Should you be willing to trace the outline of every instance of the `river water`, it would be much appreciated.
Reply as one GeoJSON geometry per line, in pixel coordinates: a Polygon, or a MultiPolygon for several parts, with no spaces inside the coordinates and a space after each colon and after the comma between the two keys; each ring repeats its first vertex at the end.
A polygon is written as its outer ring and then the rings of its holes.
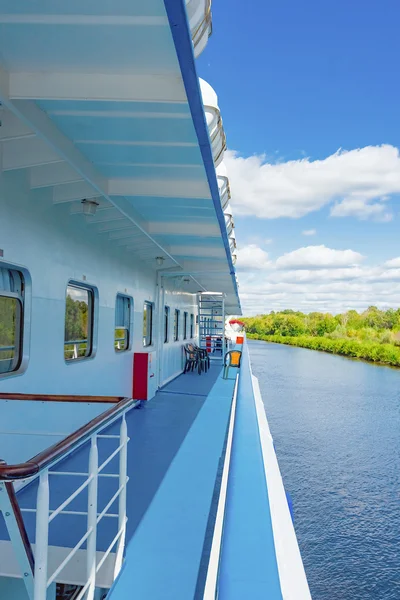
{"type": "Polygon", "coordinates": [[[258,378],[285,486],[293,501],[295,526],[313,600],[400,600],[400,370],[377,366],[315,351],[250,340],[249,345],[253,371],[258,378]]]}

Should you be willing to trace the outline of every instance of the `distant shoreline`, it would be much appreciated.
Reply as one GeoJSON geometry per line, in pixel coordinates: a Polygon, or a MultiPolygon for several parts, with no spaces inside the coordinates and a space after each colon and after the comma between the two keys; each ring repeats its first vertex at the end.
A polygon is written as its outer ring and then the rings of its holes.
{"type": "Polygon", "coordinates": [[[332,339],[323,337],[311,336],[296,336],[264,335],[251,333],[247,333],[247,338],[257,340],[304,348],[342,356],[349,358],[362,360],[379,365],[395,367],[400,367],[400,348],[391,344],[385,344],[369,342],[361,342],[357,340],[341,339],[332,339]]]}

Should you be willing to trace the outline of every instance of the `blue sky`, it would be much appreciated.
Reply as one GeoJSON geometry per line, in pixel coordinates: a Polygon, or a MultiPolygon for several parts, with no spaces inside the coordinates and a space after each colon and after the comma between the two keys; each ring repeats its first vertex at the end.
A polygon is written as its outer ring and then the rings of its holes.
{"type": "Polygon", "coordinates": [[[362,309],[369,304],[400,305],[400,271],[393,263],[388,274],[387,261],[400,256],[399,230],[400,160],[397,150],[400,146],[400,79],[398,75],[400,3],[394,0],[279,1],[253,0],[247,3],[237,0],[219,0],[213,3],[213,35],[198,62],[199,74],[216,89],[230,150],[238,154],[227,156],[239,250],[238,266],[245,312],[258,312],[286,306],[315,310],[362,309]],[[303,251],[304,265],[296,257],[292,283],[287,270],[280,276],[277,261],[283,255],[311,246],[314,250],[303,251]],[[306,278],[311,268],[313,281],[301,288],[297,282],[306,278]],[[361,256],[347,255],[350,262],[346,265],[341,251],[350,250],[361,256]],[[238,155],[244,159],[255,155],[257,162],[238,161],[238,155]],[[339,159],[331,158],[340,149],[348,152],[339,159]],[[342,280],[337,269],[345,269],[342,280]],[[315,235],[302,234],[315,229],[315,235]],[[326,252],[323,247],[338,253],[326,252]]]}

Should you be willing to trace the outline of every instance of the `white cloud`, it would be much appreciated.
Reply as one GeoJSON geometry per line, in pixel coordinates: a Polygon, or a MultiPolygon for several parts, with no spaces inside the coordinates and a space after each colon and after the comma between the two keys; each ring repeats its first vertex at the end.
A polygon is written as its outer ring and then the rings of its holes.
{"type": "MultiPolygon", "coordinates": [[[[333,206],[330,212],[331,216],[340,217],[352,216],[366,221],[369,218],[373,218],[378,221],[387,222],[392,220],[393,216],[392,214],[384,204],[380,203],[370,203],[362,198],[347,198],[333,206]]],[[[384,201],[389,198],[383,198],[380,200],[384,201]]]]}
{"type": "Polygon", "coordinates": [[[345,269],[331,269],[284,271],[277,270],[268,272],[268,277],[251,278],[250,273],[240,271],[239,278],[243,310],[245,315],[265,313],[274,310],[281,310],[287,308],[301,310],[305,312],[318,311],[337,313],[351,309],[364,310],[371,305],[376,305],[381,308],[398,307],[400,303],[400,270],[387,270],[382,266],[376,268],[362,267],[353,267],[345,269]],[[396,273],[395,278],[391,275],[396,273]]]}
{"type": "Polygon", "coordinates": [[[316,235],[317,232],[316,229],[310,229],[308,230],[304,230],[303,229],[302,234],[306,236],[311,236],[316,235]]]}
{"type": "Polygon", "coordinates": [[[385,266],[391,269],[398,268],[400,268],[400,257],[396,257],[385,262],[385,266]]]}
{"type": "Polygon", "coordinates": [[[394,194],[400,193],[400,156],[399,149],[390,145],[366,147],[349,151],[340,150],[327,158],[313,161],[308,158],[272,164],[268,163],[262,154],[244,158],[232,151],[225,152],[225,162],[230,180],[232,195],[232,204],[237,215],[252,215],[266,219],[282,217],[299,218],[326,205],[335,203],[331,211],[332,216],[353,216],[364,219],[371,218],[385,221],[391,219],[391,212],[386,201],[394,194]]]}
{"type": "Polygon", "coordinates": [[[237,269],[253,269],[258,270],[267,268],[270,264],[268,253],[260,248],[255,244],[250,244],[238,249],[237,256],[237,269]]]}
{"type": "Polygon", "coordinates": [[[323,267],[327,268],[348,267],[361,263],[364,257],[359,253],[352,250],[337,250],[329,248],[323,245],[317,246],[307,246],[285,254],[277,259],[276,263],[276,267],[285,269],[292,268],[296,269],[307,268],[323,267]]]}
{"type": "Polygon", "coordinates": [[[363,310],[372,304],[384,308],[400,306],[400,257],[389,260],[379,266],[363,265],[363,255],[352,250],[339,250],[318,246],[311,246],[286,253],[274,261],[270,260],[266,252],[253,244],[241,249],[244,254],[242,267],[239,271],[239,278],[244,314],[250,315],[288,308],[297,309],[307,312],[316,311],[342,312],[350,309],[363,310]]]}
{"type": "Polygon", "coordinates": [[[267,239],[264,239],[264,243],[265,245],[269,245],[273,243],[273,239],[269,238],[265,238],[267,239]]]}

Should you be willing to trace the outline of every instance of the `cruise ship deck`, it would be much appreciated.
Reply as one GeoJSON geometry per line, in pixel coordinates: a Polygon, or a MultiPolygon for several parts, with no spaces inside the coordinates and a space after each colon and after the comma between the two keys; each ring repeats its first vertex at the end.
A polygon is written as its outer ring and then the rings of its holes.
{"type": "Polygon", "coordinates": [[[125,599],[128,594],[140,598],[185,600],[189,598],[207,598],[207,581],[213,578],[212,571],[217,571],[219,598],[263,597],[268,589],[270,599],[282,599],[270,514],[268,510],[268,495],[253,395],[250,366],[246,351],[239,381],[234,418],[234,434],[231,444],[229,476],[222,515],[217,516],[223,470],[227,460],[227,437],[233,406],[236,372],[232,369],[227,380],[222,379],[222,365],[212,365],[208,373],[199,377],[196,372],[182,375],[159,391],[153,401],[130,413],[129,420],[131,430],[128,504],[131,516],[128,524],[126,560],[109,598],[113,600],[125,599]],[[223,539],[213,541],[213,532],[219,517],[224,521],[223,539]]]}

